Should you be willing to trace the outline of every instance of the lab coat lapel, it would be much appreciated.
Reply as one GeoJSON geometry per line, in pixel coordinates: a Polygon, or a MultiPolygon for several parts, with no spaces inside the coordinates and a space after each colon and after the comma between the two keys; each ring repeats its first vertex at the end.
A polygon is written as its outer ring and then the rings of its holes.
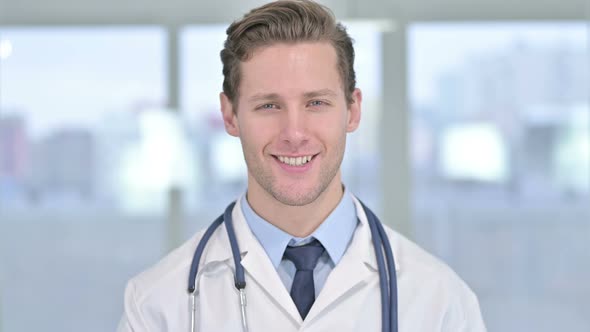
{"type": "Polygon", "coordinates": [[[349,247],[339,263],[334,268],[328,277],[324,286],[313,305],[306,319],[306,323],[311,322],[326,309],[330,308],[330,306],[337,303],[340,299],[361,289],[370,278],[376,276],[376,271],[369,262],[370,260],[372,247],[370,245],[370,239],[365,236],[368,230],[368,226],[360,224],[356,230],[352,241],[349,247]]]}
{"type": "MultiPolygon", "coordinates": [[[[324,286],[306,318],[305,325],[310,324],[325,311],[337,304],[339,300],[360,290],[373,278],[378,278],[378,271],[367,218],[362,207],[356,198],[354,198],[359,224],[354,234],[351,242],[343,257],[331,272],[324,286]]],[[[247,274],[247,283],[246,292],[254,288],[259,288],[275,303],[276,307],[282,311],[299,326],[304,323],[293,301],[266,253],[247,225],[238,199],[232,214],[236,234],[242,257],[241,263],[247,274]]],[[[213,234],[211,250],[205,253],[205,263],[225,260],[233,266],[231,259],[231,251],[226,232],[224,228],[213,234]]],[[[396,263],[400,264],[397,256],[396,263]]],[[[396,264],[396,271],[400,266],[396,264]]]]}
{"type": "Polygon", "coordinates": [[[371,235],[366,216],[359,202],[355,199],[356,210],[359,220],[359,224],[356,229],[351,242],[343,257],[331,272],[324,286],[313,305],[306,319],[305,324],[310,323],[325,310],[336,304],[340,299],[357,291],[364,287],[369,280],[378,276],[375,255],[371,240],[371,235]]]}
{"type": "MultiPolygon", "coordinates": [[[[275,303],[278,308],[279,308],[299,325],[303,322],[295,305],[268,256],[249,228],[244,218],[239,201],[233,212],[234,225],[240,246],[245,251],[241,263],[247,273],[256,284],[255,286],[263,290],[275,303]]],[[[247,285],[246,290],[250,287],[254,285],[247,285]]]]}

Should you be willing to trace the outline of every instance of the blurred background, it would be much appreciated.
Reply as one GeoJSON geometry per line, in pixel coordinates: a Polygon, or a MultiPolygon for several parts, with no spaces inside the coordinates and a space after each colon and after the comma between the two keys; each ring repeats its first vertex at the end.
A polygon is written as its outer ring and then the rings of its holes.
{"type": "MultiPolygon", "coordinates": [[[[590,2],[583,0],[542,1],[446,0],[323,0],[345,24],[355,40],[358,85],[364,92],[362,127],[349,137],[343,172],[346,185],[375,209],[383,220],[449,264],[477,293],[489,331],[590,331],[590,122],[590,2]]],[[[225,134],[217,100],[222,80],[219,56],[228,23],[265,1],[95,0],[0,0],[0,331],[114,331],[120,317],[125,283],[214,219],[230,201],[245,190],[245,166],[238,140],[225,134]]]]}

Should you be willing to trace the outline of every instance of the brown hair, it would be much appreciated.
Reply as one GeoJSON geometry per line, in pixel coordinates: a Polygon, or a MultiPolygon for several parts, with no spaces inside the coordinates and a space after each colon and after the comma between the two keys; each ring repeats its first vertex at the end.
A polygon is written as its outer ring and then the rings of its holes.
{"type": "Polygon", "coordinates": [[[352,96],[356,83],[354,68],[354,50],[351,39],[344,26],[336,21],[332,12],[326,7],[309,0],[278,0],[252,10],[241,19],[232,23],[226,31],[227,37],[223,49],[220,54],[223,65],[223,91],[235,106],[239,93],[238,89],[240,82],[240,62],[247,61],[257,48],[278,43],[315,42],[329,41],[335,48],[338,59],[338,69],[348,103],[352,103],[352,96]]]}

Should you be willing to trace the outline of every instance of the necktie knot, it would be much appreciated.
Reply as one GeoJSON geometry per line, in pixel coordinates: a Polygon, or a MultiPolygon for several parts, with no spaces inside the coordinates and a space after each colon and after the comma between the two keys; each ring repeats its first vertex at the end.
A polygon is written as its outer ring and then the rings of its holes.
{"type": "Polygon", "coordinates": [[[315,267],[320,257],[325,250],[319,241],[315,240],[305,245],[292,247],[290,246],[285,249],[284,257],[292,262],[295,266],[298,271],[312,271],[315,267]]]}

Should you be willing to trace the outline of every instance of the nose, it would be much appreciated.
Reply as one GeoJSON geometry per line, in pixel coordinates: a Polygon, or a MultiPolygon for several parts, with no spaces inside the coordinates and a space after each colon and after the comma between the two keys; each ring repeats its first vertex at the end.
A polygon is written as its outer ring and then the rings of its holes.
{"type": "Polygon", "coordinates": [[[283,118],[281,124],[281,131],[280,138],[283,142],[287,143],[292,146],[300,146],[308,141],[308,136],[307,117],[304,109],[296,108],[290,108],[285,112],[283,114],[283,118]]]}

